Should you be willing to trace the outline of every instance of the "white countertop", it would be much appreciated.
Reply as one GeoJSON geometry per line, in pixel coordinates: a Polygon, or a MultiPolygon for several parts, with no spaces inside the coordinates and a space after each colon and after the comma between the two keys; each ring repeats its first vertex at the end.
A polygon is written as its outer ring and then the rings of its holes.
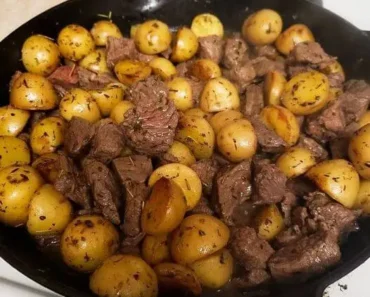
{"type": "MultiPolygon", "coordinates": [[[[66,0],[0,0],[1,4],[0,15],[1,24],[0,29],[0,41],[11,32],[24,23],[41,12],[65,1],[66,0]]],[[[52,297],[59,296],[34,282],[18,272],[4,261],[0,258],[0,297],[35,297],[39,296],[48,297],[52,297]]],[[[370,297],[370,285],[368,280],[370,273],[370,259],[351,273],[329,287],[323,297],[370,297]]],[[[324,0],[324,6],[335,12],[348,20],[361,29],[366,30],[370,30],[370,19],[368,15],[370,10],[370,0],[324,0]]]]}

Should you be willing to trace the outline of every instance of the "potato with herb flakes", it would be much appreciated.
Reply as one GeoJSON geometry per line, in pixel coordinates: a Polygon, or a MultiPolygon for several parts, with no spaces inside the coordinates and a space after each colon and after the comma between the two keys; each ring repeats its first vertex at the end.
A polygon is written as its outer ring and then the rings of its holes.
{"type": "Polygon", "coordinates": [[[180,63],[180,62],[184,62],[190,59],[197,53],[199,46],[198,39],[192,30],[186,27],[180,27],[176,33],[174,39],[171,57],[172,61],[180,63]]]}
{"type": "Polygon", "coordinates": [[[99,74],[108,73],[110,73],[110,69],[108,67],[107,63],[106,50],[104,49],[97,49],[90,53],[81,60],[79,62],[79,66],[80,66],[87,69],[92,72],[99,74]]]}
{"type": "Polygon", "coordinates": [[[194,106],[193,94],[192,93],[192,88],[189,82],[186,78],[180,77],[176,77],[171,80],[172,81],[167,82],[167,86],[169,90],[169,99],[173,101],[175,105],[177,110],[184,111],[188,110],[194,106]]]}
{"type": "Polygon", "coordinates": [[[220,132],[222,128],[233,122],[242,118],[243,118],[243,114],[241,112],[233,110],[227,110],[214,114],[209,121],[216,135],[220,132]]]}
{"type": "Polygon", "coordinates": [[[17,109],[9,105],[0,107],[0,136],[16,136],[22,132],[28,121],[30,117],[30,112],[26,110],[17,109]]]}
{"type": "Polygon", "coordinates": [[[56,153],[47,153],[49,154],[44,154],[40,156],[32,163],[32,167],[36,169],[40,174],[43,178],[45,180],[50,183],[54,183],[57,178],[59,174],[59,170],[56,166],[59,159],[59,155],[56,153]]]}
{"type": "Polygon", "coordinates": [[[257,233],[259,237],[268,241],[272,240],[283,230],[285,226],[283,217],[279,209],[275,204],[271,204],[263,207],[256,216],[255,220],[255,224],[257,229],[257,233]]]}
{"type": "Polygon", "coordinates": [[[163,262],[171,261],[170,249],[169,248],[170,241],[170,237],[167,233],[163,235],[154,236],[150,235],[146,235],[142,244],[142,257],[148,264],[152,265],[156,265],[163,262]]]}
{"type": "Polygon", "coordinates": [[[264,96],[266,105],[280,105],[281,103],[281,97],[287,82],[286,78],[284,76],[281,72],[277,71],[273,71],[268,73],[265,77],[264,84],[264,96]]]}
{"type": "Polygon", "coordinates": [[[141,24],[134,24],[136,25],[132,25],[130,28],[130,38],[133,39],[134,39],[135,36],[138,28],[140,25],[141,24]]]}
{"type": "Polygon", "coordinates": [[[93,38],[96,45],[97,46],[106,46],[108,37],[122,38],[123,36],[118,26],[111,21],[106,20],[102,20],[95,23],[94,24],[90,32],[93,38]]]}
{"type": "Polygon", "coordinates": [[[198,15],[192,20],[191,29],[199,39],[199,37],[204,37],[212,35],[216,35],[222,37],[223,37],[224,33],[224,30],[222,22],[220,21],[218,17],[212,14],[208,13],[203,13],[205,14],[200,14],[198,15]]]}
{"type": "Polygon", "coordinates": [[[22,140],[13,136],[0,136],[0,170],[6,167],[14,165],[26,165],[30,164],[31,158],[30,151],[27,144],[22,140]]]}
{"type": "Polygon", "coordinates": [[[129,60],[123,60],[117,63],[114,68],[114,71],[119,81],[124,84],[128,86],[130,86],[135,83],[139,81],[143,80],[150,76],[152,72],[152,68],[147,64],[143,62],[135,60],[131,60],[127,59],[129,60]]]}
{"type": "Polygon", "coordinates": [[[124,95],[124,89],[116,83],[114,83],[107,85],[104,89],[98,90],[92,90],[89,92],[97,104],[99,108],[101,113],[104,117],[109,116],[117,104],[118,104],[123,101],[124,95]]]}
{"type": "Polygon", "coordinates": [[[360,119],[358,123],[359,127],[360,128],[361,128],[367,125],[368,124],[370,124],[370,110],[369,110],[364,113],[364,114],[360,119]]]}
{"type": "Polygon", "coordinates": [[[149,65],[152,69],[153,73],[157,75],[164,80],[166,80],[170,79],[176,75],[177,73],[176,67],[173,65],[171,61],[162,57],[157,57],[159,58],[155,58],[149,62],[149,65]]]}
{"type": "Polygon", "coordinates": [[[369,168],[370,160],[370,150],[369,146],[370,140],[370,124],[367,124],[360,129],[356,131],[350,141],[348,149],[348,154],[351,161],[362,178],[366,179],[370,179],[370,166],[369,168]]]}
{"type": "Polygon", "coordinates": [[[125,119],[125,115],[127,111],[135,107],[135,106],[132,102],[127,100],[123,100],[113,107],[112,111],[111,109],[110,118],[117,124],[118,124],[122,123],[125,119]]]}
{"type": "Polygon", "coordinates": [[[217,64],[213,61],[209,59],[197,59],[191,66],[189,71],[190,75],[195,77],[199,79],[200,80],[207,81],[213,78],[221,77],[222,74],[219,65],[217,64]]]}
{"type": "Polygon", "coordinates": [[[370,214],[370,181],[368,180],[361,180],[359,190],[356,201],[354,205],[354,209],[360,209],[366,213],[366,214],[370,214]]]}
{"type": "Polygon", "coordinates": [[[345,74],[344,70],[342,66],[338,60],[334,60],[333,62],[328,65],[328,66],[321,70],[321,71],[327,75],[338,74],[342,76],[344,82],[345,80],[345,74]]]}
{"type": "Polygon", "coordinates": [[[196,162],[196,160],[190,149],[184,144],[180,142],[176,141],[174,141],[170,148],[166,153],[166,155],[169,155],[175,160],[179,163],[188,166],[190,166],[196,162]]]}
{"type": "Polygon", "coordinates": [[[298,44],[302,42],[313,42],[316,40],[315,39],[312,32],[311,31],[306,25],[302,24],[294,24],[288,28],[283,32],[280,34],[275,43],[275,45],[279,52],[285,55],[288,55],[293,48],[298,44]]]}
{"type": "Polygon", "coordinates": [[[211,113],[207,113],[202,110],[199,108],[192,108],[190,109],[185,111],[184,114],[186,116],[191,116],[200,117],[207,120],[208,122],[211,119],[212,115],[211,113]]]}

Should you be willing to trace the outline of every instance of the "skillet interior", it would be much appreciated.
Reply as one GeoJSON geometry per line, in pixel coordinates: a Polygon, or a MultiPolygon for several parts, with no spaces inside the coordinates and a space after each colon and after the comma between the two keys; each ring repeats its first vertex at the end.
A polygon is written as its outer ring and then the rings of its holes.
{"type": "MultiPolygon", "coordinates": [[[[0,91],[1,105],[8,104],[8,85],[11,75],[18,69],[23,69],[20,60],[20,49],[24,40],[33,33],[38,33],[56,37],[59,30],[66,25],[72,23],[78,23],[88,28],[99,19],[98,14],[108,14],[111,10],[113,14],[113,20],[127,34],[130,27],[130,22],[140,22],[147,18],[160,18],[173,27],[185,24],[190,24],[192,17],[201,12],[212,12],[219,16],[227,30],[239,31],[244,18],[255,10],[262,8],[271,8],[280,12],[286,26],[293,23],[301,22],[307,24],[313,31],[317,39],[329,54],[339,57],[348,78],[361,78],[370,81],[370,42],[367,35],[337,16],[319,7],[302,0],[145,0],[72,0],[48,11],[25,24],[0,43],[0,61],[2,61],[2,70],[0,74],[0,91]]],[[[8,228],[0,225],[0,255],[14,267],[35,281],[59,293],[69,297],[85,297],[92,296],[88,288],[88,278],[74,273],[65,267],[49,260],[39,252],[24,230],[8,228]]],[[[299,295],[303,297],[321,296],[325,286],[351,271],[370,257],[370,219],[363,219],[360,223],[360,231],[350,235],[346,243],[342,244],[342,263],[323,275],[317,276],[304,284],[294,285],[279,285],[271,286],[247,296],[282,296],[287,297],[299,295]]],[[[231,293],[221,292],[206,292],[204,296],[238,296],[236,292],[231,293]]]]}

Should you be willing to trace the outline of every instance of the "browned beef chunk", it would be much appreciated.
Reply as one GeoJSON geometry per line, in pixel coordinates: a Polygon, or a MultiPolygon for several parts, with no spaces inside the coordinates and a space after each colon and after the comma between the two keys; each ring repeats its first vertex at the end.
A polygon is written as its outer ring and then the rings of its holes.
{"type": "Polygon", "coordinates": [[[140,244],[145,237],[146,234],[142,232],[136,236],[132,237],[128,236],[124,238],[121,244],[120,251],[122,254],[126,254],[133,255],[141,257],[141,249],[140,244]]]}
{"type": "Polygon", "coordinates": [[[320,273],[339,262],[341,256],[340,249],[335,239],[328,232],[319,232],[312,235],[300,239],[277,251],[269,260],[268,265],[271,273],[274,278],[278,280],[283,280],[298,276],[301,277],[305,277],[315,273],[320,273]]]}
{"type": "Polygon", "coordinates": [[[201,197],[200,201],[198,203],[190,212],[190,214],[201,214],[214,215],[214,212],[212,208],[211,209],[209,201],[205,198],[205,197],[201,197]]]}
{"type": "Polygon", "coordinates": [[[251,164],[250,160],[246,160],[236,165],[228,165],[224,167],[217,173],[216,180],[216,184],[214,196],[213,198],[216,212],[225,223],[231,226],[235,224],[232,217],[235,209],[244,202],[251,196],[251,164]]]}
{"type": "Polygon", "coordinates": [[[338,138],[330,141],[329,144],[331,155],[332,159],[344,159],[348,158],[348,150],[350,139],[350,137],[344,137],[342,138],[338,138]]]}
{"type": "Polygon", "coordinates": [[[260,113],[264,106],[264,99],[262,86],[254,84],[252,84],[246,88],[245,97],[245,103],[244,103],[242,108],[242,112],[245,117],[250,118],[260,114],[260,113]]]}
{"type": "Polygon", "coordinates": [[[48,78],[61,97],[64,97],[68,90],[79,86],[79,77],[77,71],[77,67],[73,66],[59,66],[48,78]]]}
{"type": "Polygon", "coordinates": [[[26,132],[21,132],[23,133],[20,133],[17,137],[25,142],[29,145],[30,145],[30,134],[26,132]]]}
{"type": "Polygon", "coordinates": [[[331,87],[341,88],[345,80],[345,75],[344,77],[343,73],[333,73],[328,75],[329,83],[331,87]]]}
{"type": "Polygon", "coordinates": [[[297,64],[289,65],[289,63],[286,67],[287,69],[287,73],[289,77],[292,77],[298,74],[305,72],[315,70],[309,65],[305,65],[301,64],[295,65],[297,64]]]}
{"type": "Polygon", "coordinates": [[[92,90],[101,89],[107,86],[108,84],[118,82],[112,75],[108,74],[97,74],[86,69],[78,66],[77,71],[77,75],[78,73],[80,87],[81,87],[88,90],[92,90]]]}
{"type": "Polygon", "coordinates": [[[129,181],[140,183],[145,183],[148,178],[151,174],[153,170],[152,162],[151,159],[146,156],[140,155],[131,155],[133,156],[121,157],[113,160],[113,167],[118,176],[121,183],[125,184],[129,181]]]}
{"type": "Polygon", "coordinates": [[[256,216],[260,210],[260,206],[255,205],[252,201],[248,200],[247,200],[234,209],[234,211],[232,215],[232,220],[235,226],[238,227],[247,226],[251,226],[255,223],[254,222],[256,216]]]}
{"type": "Polygon", "coordinates": [[[173,142],[178,121],[178,114],[174,105],[173,101],[168,99],[168,89],[164,83],[155,77],[149,77],[148,79],[138,82],[131,87],[128,93],[128,98],[137,106],[126,113],[126,119],[122,124],[122,128],[128,145],[138,152],[151,156],[161,155],[169,149],[173,142]]]}
{"type": "Polygon", "coordinates": [[[242,265],[246,270],[250,271],[256,269],[266,269],[266,264],[269,259],[273,254],[274,250],[266,240],[259,238],[254,229],[246,226],[245,227],[235,228],[233,231],[232,237],[230,243],[231,251],[236,261],[242,265]]]}
{"type": "Polygon", "coordinates": [[[200,179],[202,183],[203,187],[203,193],[210,195],[212,191],[213,185],[213,181],[219,169],[219,165],[217,161],[213,159],[205,159],[199,161],[192,165],[191,166],[192,169],[196,172],[200,179]]]}
{"type": "Polygon", "coordinates": [[[240,35],[235,35],[226,39],[225,44],[225,51],[222,62],[224,66],[228,69],[232,69],[248,61],[248,55],[247,53],[248,47],[246,43],[241,37],[240,35]]]}
{"type": "Polygon", "coordinates": [[[96,160],[87,158],[83,162],[83,168],[84,174],[86,178],[87,183],[91,188],[94,200],[94,206],[101,210],[104,217],[112,222],[112,223],[117,225],[121,222],[119,214],[119,210],[121,203],[120,199],[121,193],[120,188],[113,175],[109,168],[102,163],[96,160]]]}
{"type": "Polygon", "coordinates": [[[201,94],[205,85],[205,82],[198,79],[194,77],[191,77],[187,79],[191,87],[192,91],[192,96],[194,103],[194,104],[196,107],[199,103],[201,94]]]}
{"type": "Polygon", "coordinates": [[[194,60],[188,60],[188,61],[180,63],[177,65],[176,66],[177,75],[183,77],[187,77],[191,67],[194,62],[194,60]]]}
{"type": "Polygon", "coordinates": [[[292,192],[288,190],[287,190],[281,203],[280,206],[284,219],[285,225],[290,225],[291,223],[291,214],[292,210],[297,204],[297,199],[296,195],[292,192]]]}
{"type": "Polygon", "coordinates": [[[135,51],[134,39],[124,38],[108,37],[107,42],[107,62],[108,66],[112,68],[117,63],[122,60],[129,59],[133,58],[133,54],[135,51]]]}
{"type": "Polygon", "coordinates": [[[282,231],[277,235],[274,241],[274,247],[280,248],[291,244],[298,241],[300,239],[304,236],[301,229],[298,225],[294,225],[290,227],[289,228],[282,231]]]}
{"type": "Polygon", "coordinates": [[[251,60],[251,62],[254,68],[257,77],[258,76],[263,76],[270,72],[275,71],[281,72],[281,73],[285,75],[285,64],[284,59],[280,59],[272,60],[262,56],[251,60]]]}
{"type": "Polygon", "coordinates": [[[73,117],[67,126],[64,136],[64,147],[67,154],[73,157],[77,157],[86,152],[86,150],[90,144],[95,132],[94,126],[86,120],[79,117],[73,117]]]}
{"type": "Polygon", "coordinates": [[[256,72],[254,68],[251,63],[247,62],[246,63],[238,65],[229,70],[230,69],[224,69],[223,72],[223,76],[231,81],[238,89],[239,93],[243,93],[244,92],[246,87],[251,83],[256,76],[256,72]]]}
{"type": "Polygon", "coordinates": [[[223,55],[224,41],[221,36],[213,35],[209,35],[211,36],[202,37],[198,39],[199,41],[199,50],[198,50],[200,58],[209,59],[213,61],[218,64],[220,63],[223,55]]]}
{"type": "Polygon", "coordinates": [[[322,161],[328,158],[328,153],[322,145],[321,145],[313,139],[303,134],[300,135],[299,141],[297,145],[298,146],[305,148],[311,151],[316,159],[319,161],[322,161]]]}
{"type": "Polygon", "coordinates": [[[324,50],[319,43],[315,42],[301,42],[303,43],[298,43],[290,53],[288,58],[288,62],[318,65],[323,64],[327,65],[334,61],[333,57],[329,56],[324,50]]]}
{"type": "Polygon", "coordinates": [[[262,46],[255,46],[253,50],[255,56],[258,57],[265,57],[274,60],[278,57],[278,52],[276,48],[274,46],[270,45],[266,45],[262,46]]]}
{"type": "Polygon", "coordinates": [[[293,193],[296,196],[301,198],[308,195],[310,193],[316,190],[316,186],[312,183],[313,182],[304,176],[300,176],[298,177],[289,179],[286,184],[289,191],[293,193]]]}
{"type": "Polygon", "coordinates": [[[239,288],[250,288],[258,286],[267,282],[271,279],[271,276],[266,270],[262,269],[254,269],[246,273],[242,276],[244,277],[239,277],[232,280],[232,284],[238,287],[239,288]]]}
{"type": "Polygon", "coordinates": [[[98,122],[95,126],[95,134],[92,140],[91,149],[89,155],[89,157],[96,159],[106,164],[110,162],[114,159],[119,156],[124,146],[124,141],[123,134],[120,128],[110,119],[103,119],[98,122]]]}

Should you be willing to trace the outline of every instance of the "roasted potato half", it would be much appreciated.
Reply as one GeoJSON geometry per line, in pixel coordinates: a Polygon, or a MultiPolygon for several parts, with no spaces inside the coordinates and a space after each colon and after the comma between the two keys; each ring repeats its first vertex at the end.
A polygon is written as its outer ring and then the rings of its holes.
{"type": "Polygon", "coordinates": [[[189,82],[186,78],[180,77],[175,77],[175,78],[168,82],[167,81],[167,86],[169,90],[169,99],[173,101],[175,105],[177,110],[184,111],[188,110],[194,106],[193,94],[192,93],[192,88],[189,82]]]}
{"type": "Polygon", "coordinates": [[[30,164],[31,160],[31,156],[30,151],[27,144],[22,140],[13,136],[0,136],[0,170],[6,167],[14,165],[26,165],[30,164]]]}
{"type": "Polygon", "coordinates": [[[213,78],[221,77],[222,74],[219,65],[213,61],[209,59],[198,59],[191,64],[190,71],[189,70],[190,75],[195,77],[199,79],[200,80],[207,81],[213,78]]]}
{"type": "Polygon", "coordinates": [[[368,180],[361,180],[360,185],[359,191],[357,197],[354,207],[356,209],[360,209],[366,213],[366,214],[370,214],[370,181],[368,180]]]}
{"type": "Polygon", "coordinates": [[[59,171],[56,166],[59,159],[59,157],[57,153],[48,153],[50,154],[45,154],[40,156],[32,163],[32,167],[36,169],[40,174],[43,178],[45,180],[50,183],[54,183],[58,176],[59,172],[59,171]]]}
{"type": "Polygon", "coordinates": [[[302,42],[306,42],[315,41],[315,39],[312,32],[311,31],[306,25],[302,24],[295,24],[286,29],[277,39],[275,45],[279,52],[280,52],[285,55],[288,55],[293,48],[298,44],[302,42]]]}
{"type": "Polygon", "coordinates": [[[110,118],[117,124],[118,124],[122,123],[125,119],[125,115],[127,111],[135,107],[135,106],[132,102],[127,100],[123,100],[113,107],[113,108],[110,114],[110,118]]]}
{"type": "Polygon", "coordinates": [[[108,37],[122,38],[123,36],[120,30],[117,25],[110,21],[106,20],[102,20],[95,23],[94,24],[90,32],[93,38],[96,45],[97,46],[106,46],[108,37]]]}
{"type": "Polygon", "coordinates": [[[124,95],[124,89],[119,85],[115,83],[106,86],[104,89],[100,90],[91,90],[90,93],[93,99],[94,99],[98,106],[102,115],[106,117],[107,116],[109,116],[112,112],[116,105],[123,101],[124,95]]]}
{"type": "Polygon", "coordinates": [[[364,115],[360,118],[359,123],[358,121],[359,128],[361,128],[367,125],[368,124],[370,124],[370,110],[366,111],[364,115]]]}
{"type": "Polygon", "coordinates": [[[182,164],[178,163],[173,163],[164,165],[156,169],[152,174],[149,179],[149,186],[153,186],[163,177],[167,179],[171,180],[179,186],[184,193],[187,207],[187,210],[190,210],[196,206],[200,199],[202,192],[202,185],[200,180],[197,174],[190,168],[182,164]]]}
{"type": "Polygon", "coordinates": [[[135,60],[122,60],[116,64],[114,70],[116,75],[120,82],[128,86],[129,86],[148,77],[152,72],[152,70],[150,66],[143,62],[142,62],[135,60]]]}
{"type": "Polygon", "coordinates": [[[192,108],[184,112],[184,115],[187,116],[194,116],[203,118],[207,120],[208,122],[211,119],[212,115],[211,113],[207,113],[202,110],[199,108],[192,108]]]}
{"type": "Polygon", "coordinates": [[[30,116],[30,112],[26,110],[17,109],[9,105],[7,106],[0,107],[0,136],[17,136],[23,130],[27,123],[30,116]]]}
{"type": "Polygon", "coordinates": [[[196,162],[196,160],[193,154],[189,148],[184,144],[180,142],[176,141],[174,141],[172,145],[166,154],[168,154],[172,156],[177,162],[187,166],[190,166],[196,162]]]}
{"type": "Polygon", "coordinates": [[[134,24],[136,25],[132,25],[130,28],[130,38],[133,39],[134,39],[135,36],[138,28],[140,25],[141,24],[134,24]]]}
{"type": "Polygon", "coordinates": [[[348,154],[351,161],[362,178],[366,179],[370,179],[370,150],[369,146],[370,140],[370,124],[367,124],[360,129],[356,131],[352,138],[351,138],[348,150],[348,154]]]}
{"type": "Polygon", "coordinates": [[[352,164],[345,160],[341,159],[337,159],[333,160],[328,160],[320,163],[310,169],[307,173],[307,177],[313,181],[320,189],[332,198],[348,208],[352,208],[356,201],[360,183],[360,179],[358,174],[352,164]]]}
{"type": "Polygon", "coordinates": [[[149,65],[152,69],[153,73],[159,76],[160,77],[164,80],[168,80],[175,76],[177,73],[176,67],[174,66],[172,62],[167,59],[162,57],[157,57],[159,58],[155,58],[149,62],[149,65]]]}
{"type": "Polygon", "coordinates": [[[139,257],[131,255],[122,255],[118,254],[109,258],[90,276],[90,289],[97,295],[103,297],[157,297],[158,293],[158,286],[157,277],[152,268],[139,257]]]}
{"type": "Polygon", "coordinates": [[[266,105],[281,105],[281,97],[284,90],[287,82],[286,79],[282,73],[277,71],[273,71],[268,73],[265,77],[264,84],[264,97],[266,105]]]}
{"type": "Polygon", "coordinates": [[[173,44],[174,44],[172,49],[171,60],[175,62],[182,62],[186,61],[190,59],[197,53],[199,46],[198,39],[192,30],[186,27],[182,27],[178,29],[178,30],[175,36],[173,44]]]}
{"type": "Polygon", "coordinates": [[[254,13],[247,18],[244,22],[242,29],[242,33],[244,38],[250,43],[254,45],[263,45],[272,44],[278,37],[282,31],[283,23],[282,19],[279,13],[273,10],[269,9],[263,9],[254,13]]]}
{"type": "Polygon", "coordinates": [[[199,39],[199,37],[204,37],[212,35],[216,35],[222,37],[223,37],[224,33],[224,29],[222,23],[217,16],[207,13],[203,13],[205,14],[200,14],[196,16],[193,20],[191,25],[191,29],[199,39]]]}
{"type": "Polygon", "coordinates": [[[279,209],[275,204],[271,204],[263,207],[257,215],[255,219],[255,223],[257,231],[258,236],[268,241],[272,240],[283,230],[285,226],[283,217],[279,209]]]}
{"type": "Polygon", "coordinates": [[[211,117],[209,121],[216,135],[220,132],[222,128],[242,118],[243,118],[243,116],[241,112],[233,110],[226,110],[218,113],[211,117]]]}
{"type": "Polygon", "coordinates": [[[142,257],[148,264],[152,265],[156,265],[167,261],[171,261],[170,249],[169,247],[170,241],[170,237],[167,233],[163,235],[156,236],[148,235],[144,238],[142,245],[142,257]]]}
{"type": "Polygon", "coordinates": [[[79,66],[80,66],[89,70],[95,73],[101,74],[106,73],[110,73],[110,69],[108,67],[107,62],[106,51],[107,50],[99,48],[101,49],[97,49],[90,53],[81,60],[79,62],[79,66]]]}

